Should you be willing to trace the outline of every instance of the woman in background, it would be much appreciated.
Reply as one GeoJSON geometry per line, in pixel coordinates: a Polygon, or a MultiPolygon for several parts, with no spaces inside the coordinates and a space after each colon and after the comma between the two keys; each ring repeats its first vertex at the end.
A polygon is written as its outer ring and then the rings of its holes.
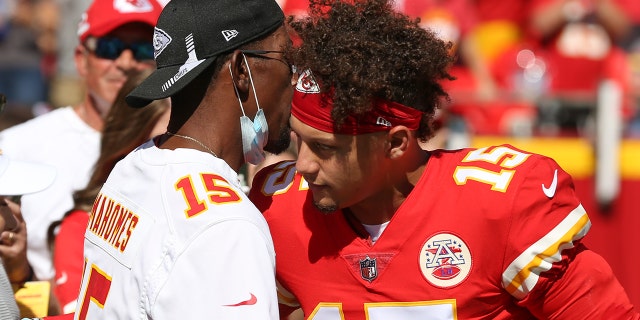
{"type": "Polygon", "coordinates": [[[144,71],[129,78],[119,92],[106,120],[101,142],[100,154],[89,182],[85,188],[74,193],[75,206],[62,219],[51,224],[48,231],[48,240],[53,256],[53,261],[56,274],[54,288],[54,293],[64,313],[69,313],[74,311],[82,277],[84,236],[91,209],[98,193],[116,163],[148,139],[165,132],[169,120],[170,100],[168,99],[154,101],[145,108],[131,108],[125,101],[125,96],[152,72],[144,71]]]}

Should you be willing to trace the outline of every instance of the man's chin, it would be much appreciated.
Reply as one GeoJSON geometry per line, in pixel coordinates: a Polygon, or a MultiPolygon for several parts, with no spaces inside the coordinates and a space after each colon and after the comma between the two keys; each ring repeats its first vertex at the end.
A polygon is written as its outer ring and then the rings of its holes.
{"type": "Polygon", "coordinates": [[[290,140],[285,143],[281,141],[269,141],[265,147],[264,146],[264,151],[277,155],[283,152],[288,149],[290,140]]]}
{"type": "Polygon", "coordinates": [[[278,140],[269,140],[264,148],[265,151],[276,155],[282,153],[288,149],[291,142],[290,129],[287,127],[281,131],[278,140]]]}
{"type": "Polygon", "coordinates": [[[314,205],[321,213],[326,214],[331,214],[336,212],[337,210],[338,212],[338,206],[334,204],[330,205],[326,205],[319,202],[314,201],[314,205]]]}

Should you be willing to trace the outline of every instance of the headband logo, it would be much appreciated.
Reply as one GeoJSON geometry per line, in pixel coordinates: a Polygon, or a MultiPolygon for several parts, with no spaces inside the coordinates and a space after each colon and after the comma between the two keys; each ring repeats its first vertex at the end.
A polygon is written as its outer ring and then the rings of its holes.
{"type": "Polygon", "coordinates": [[[376,123],[377,125],[381,125],[387,127],[392,127],[392,126],[391,122],[390,122],[384,118],[379,116],[377,119],[376,123]]]}
{"type": "Polygon", "coordinates": [[[303,93],[320,93],[320,89],[319,86],[313,77],[310,70],[307,69],[303,72],[300,75],[296,86],[296,90],[303,93]]]}

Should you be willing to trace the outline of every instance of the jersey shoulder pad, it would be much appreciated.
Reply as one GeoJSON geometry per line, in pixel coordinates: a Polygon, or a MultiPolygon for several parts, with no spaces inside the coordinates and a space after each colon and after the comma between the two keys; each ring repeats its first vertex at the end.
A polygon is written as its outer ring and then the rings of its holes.
{"type": "Polygon", "coordinates": [[[249,195],[250,200],[263,212],[265,208],[264,203],[270,203],[273,201],[272,197],[277,196],[293,194],[294,192],[302,190],[307,190],[308,188],[304,179],[295,169],[295,161],[282,161],[264,168],[259,171],[255,176],[253,180],[249,195]]]}

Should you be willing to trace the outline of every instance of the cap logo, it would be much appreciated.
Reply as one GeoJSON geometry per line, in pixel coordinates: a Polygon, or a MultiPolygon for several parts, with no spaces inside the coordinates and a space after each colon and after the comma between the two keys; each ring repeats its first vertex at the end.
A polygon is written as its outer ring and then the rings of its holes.
{"type": "Polygon", "coordinates": [[[85,13],[83,13],[81,17],[81,21],[78,24],[78,31],[77,33],[79,36],[83,34],[88,31],[90,26],[88,20],[88,15],[85,11],[85,13]]]}
{"type": "Polygon", "coordinates": [[[155,60],[170,43],[171,43],[172,39],[166,32],[156,27],[154,30],[153,40],[154,52],[154,58],[155,60]]]}
{"type": "Polygon", "coordinates": [[[167,90],[177,81],[200,64],[206,59],[198,60],[195,49],[195,46],[193,38],[193,34],[191,32],[185,39],[186,47],[188,55],[187,61],[181,66],[176,74],[171,78],[164,83],[161,88],[163,92],[167,90]]]}
{"type": "Polygon", "coordinates": [[[296,86],[296,90],[300,92],[307,93],[320,93],[320,89],[319,86],[313,77],[310,70],[307,69],[303,72],[300,75],[296,86]]]}
{"type": "Polygon", "coordinates": [[[148,12],[152,11],[153,7],[151,3],[147,0],[114,0],[113,6],[115,10],[124,13],[129,13],[148,12]]]}
{"type": "Polygon", "coordinates": [[[221,32],[227,42],[231,40],[231,39],[235,37],[239,34],[237,30],[223,30],[221,32]]]}

